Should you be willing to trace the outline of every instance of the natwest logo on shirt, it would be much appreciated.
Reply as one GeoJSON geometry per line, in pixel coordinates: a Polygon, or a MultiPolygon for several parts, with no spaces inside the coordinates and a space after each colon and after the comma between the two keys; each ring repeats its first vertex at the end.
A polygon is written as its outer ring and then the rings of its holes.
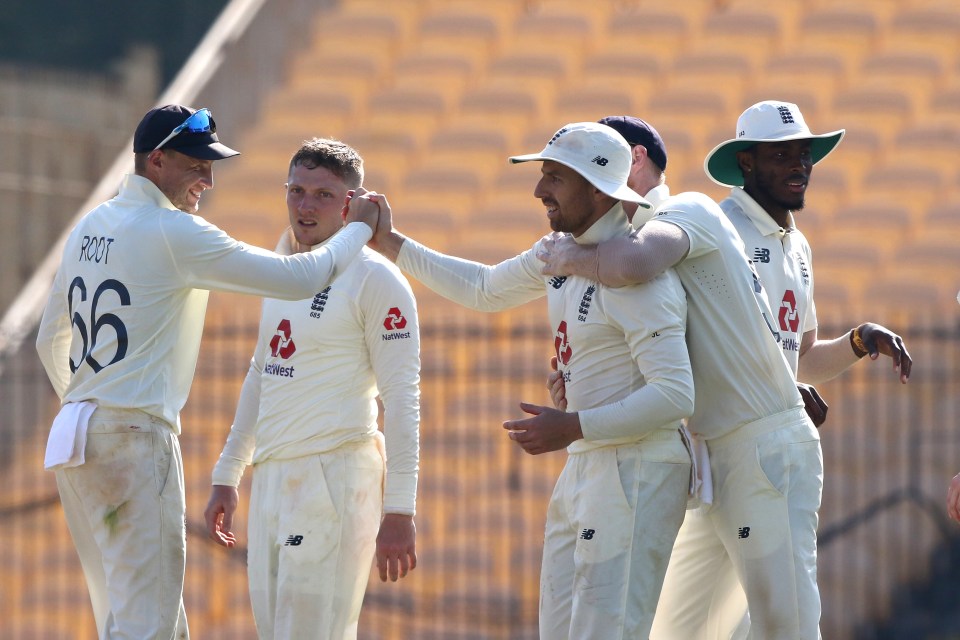
{"type": "Polygon", "coordinates": [[[405,328],[407,321],[403,316],[399,308],[395,307],[389,308],[389,311],[383,323],[383,327],[389,331],[398,330],[405,328]]]}
{"type": "Polygon", "coordinates": [[[387,333],[382,335],[382,340],[390,340],[411,338],[411,331],[402,331],[407,325],[407,321],[398,307],[391,307],[383,323],[384,329],[395,333],[387,333]]]}
{"type": "Polygon", "coordinates": [[[270,341],[270,345],[272,356],[287,359],[291,357],[296,351],[295,344],[292,339],[291,322],[287,319],[283,319],[278,325],[276,333],[270,341]]]}
{"type": "Polygon", "coordinates": [[[558,326],[555,336],[555,346],[558,362],[564,365],[568,364],[572,353],[572,348],[569,343],[567,332],[567,322],[561,321],[558,326]]]}
{"type": "Polygon", "coordinates": [[[779,321],[780,329],[784,331],[797,332],[799,327],[799,316],[796,299],[794,292],[789,289],[785,291],[779,310],[779,321]]]}

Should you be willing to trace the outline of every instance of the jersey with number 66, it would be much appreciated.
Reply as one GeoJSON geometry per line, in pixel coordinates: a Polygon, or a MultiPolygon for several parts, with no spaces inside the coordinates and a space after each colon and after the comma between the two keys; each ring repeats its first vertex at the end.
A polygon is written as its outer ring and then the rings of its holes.
{"type": "Polygon", "coordinates": [[[321,250],[286,257],[239,242],[202,218],[179,211],[149,179],[134,175],[127,175],[117,196],[87,213],[70,233],[41,323],[37,343],[38,354],[55,389],[63,402],[91,400],[103,407],[136,408],[166,420],[179,432],[179,413],[186,400],[195,371],[209,289],[296,300],[309,297],[326,286],[360,250],[371,235],[366,224],[350,224],[321,250]]]}

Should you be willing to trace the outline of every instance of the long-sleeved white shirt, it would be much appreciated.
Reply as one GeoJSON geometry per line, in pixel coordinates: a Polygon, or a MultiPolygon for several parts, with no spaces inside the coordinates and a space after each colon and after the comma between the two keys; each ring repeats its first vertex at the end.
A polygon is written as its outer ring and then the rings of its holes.
{"type": "Polygon", "coordinates": [[[676,225],[684,231],[690,242],[688,256],[674,267],[687,293],[688,309],[688,346],[693,369],[696,398],[694,413],[688,423],[690,430],[706,439],[722,436],[747,423],[803,405],[793,374],[778,344],[780,337],[758,276],[749,264],[740,235],[716,203],[702,193],[687,192],[672,197],[659,205],[654,219],[676,225]]]}
{"type": "Polygon", "coordinates": [[[781,348],[795,375],[798,369],[800,344],[803,334],[818,327],[813,294],[814,284],[812,250],[804,235],[792,223],[788,228],[781,228],[767,212],[740,187],[735,187],[719,205],[737,230],[744,243],[747,255],[752,261],[766,292],[773,315],[772,320],[779,331],[781,348]]]}
{"type": "MultiPolygon", "coordinates": [[[[570,453],[600,446],[637,441],[654,429],[676,429],[681,419],[691,414],[693,398],[693,381],[684,337],[686,305],[677,275],[670,270],[646,284],[613,289],[581,277],[560,278],[541,275],[542,263],[535,257],[540,241],[520,255],[492,266],[440,254],[407,239],[402,246],[396,264],[439,294],[458,303],[484,312],[510,308],[546,295],[559,363],[565,376],[568,410],[579,412],[584,439],[569,445],[570,453]]],[[[619,202],[576,240],[590,245],[619,235],[626,236],[632,229],[619,202]]]]}
{"type": "MultiPolygon", "coordinates": [[[[387,464],[384,498],[384,512],[414,515],[419,455],[419,405],[420,341],[415,298],[409,284],[394,264],[365,247],[333,284],[305,300],[291,301],[264,299],[258,342],[242,388],[234,422],[222,454],[213,470],[213,484],[238,486],[244,469],[249,463],[295,458],[330,451],[342,445],[367,439],[377,431],[377,395],[383,403],[387,464]]],[[[278,253],[290,252],[289,245],[282,241],[278,253]]]]}
{"type": "Polygon", "coordinates": [[[136,408],[169,422],[179,434],[179,413],[185,403],[194,376],[209,289],[296,299],[308,297],[334,279],[372,236],[368,226],[360,223],[351,224],[330,244],[315,252],[284,256],[238,242],[200,216],[180,212],[149,179],[130,174],[123,181],[118,196],[96,207],[81,219],[68,238],[39,329],[36,350],[61,402],[93,401],[102,407],[136,408]]]}

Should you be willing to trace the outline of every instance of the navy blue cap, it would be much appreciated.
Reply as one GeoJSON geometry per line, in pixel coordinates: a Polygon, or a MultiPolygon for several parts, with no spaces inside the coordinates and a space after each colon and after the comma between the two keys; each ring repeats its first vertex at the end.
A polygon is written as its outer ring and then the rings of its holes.
{"type": "MultiPolygon", "coordinates": [[[[148,153],[164,140],[171,132],[198,110],[180,105],[166,105],[149,110],[142,119],[134,133],[133,153],[148,153]]],[[[163,149],[171,149],[197,159],[216,160],[231,157],[240,153],[220,143],[216,133],[216,125],[211,115],[209,131],[195,132],[185,129],[177,134],[163,145],[163,149]]]]}
{"type": "Polygon", "coordinates": [[[643,146],[647,151],[647,155],[660,169],[665,171],[667,164],[667,155],[665,146],[660,135],[653,126],[641,119],[630,116],[608,116],[597,121],[618,131],[627,141],[632,146],[643,146]]]}

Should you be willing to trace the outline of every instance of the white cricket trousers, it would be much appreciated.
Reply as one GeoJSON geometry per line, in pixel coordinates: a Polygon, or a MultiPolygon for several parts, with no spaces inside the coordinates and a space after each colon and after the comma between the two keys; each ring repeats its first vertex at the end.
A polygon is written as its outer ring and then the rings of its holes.
{"type": "Polygon", "coordinates": [[[707,441],[714,484],[714,503],[688,512],[675,544],[651,636],[652,640],[712,640],[742,637],[744,609],[743,591],[749,606],[750,638],[761,640],[816,640],[819,636],[820,602],[816,573],[816,533],[823,481],[823,464],[819,435],[801,407],[742,426],[727,436],[707,441]]]}
{"type": "Polygon", "coordinates": [[[610,640],[647,638],[673,543],[684,516],[690,477],[690,456],[677,430],[657,430],[638,443],[606,447],[570,454],[554,489],[547,511],[540,589],[540,638],[544,640],[610,640]]]}
{"type": "Polygon", "coordinates": [[[251,493],[248,533],[248,575],[251,603],[260,640],[328,640],[355,639],[362,602],[370,573],[382,516],[385,461],[382,433],[360,443],[351,443],[328,452],[291,459],[265,461],[255,465],[251,493]]]}
{"type": "Polygon", "coordinates": [[[97,408],[89,421],[84,465],[56,470],[56,479],[66,519],[83,568],[100,640],[185,640],[190,637],[182,599],[185,563],[185,505],[183,468],[178,438],[168,423],[137,409],[97,408]]]}

